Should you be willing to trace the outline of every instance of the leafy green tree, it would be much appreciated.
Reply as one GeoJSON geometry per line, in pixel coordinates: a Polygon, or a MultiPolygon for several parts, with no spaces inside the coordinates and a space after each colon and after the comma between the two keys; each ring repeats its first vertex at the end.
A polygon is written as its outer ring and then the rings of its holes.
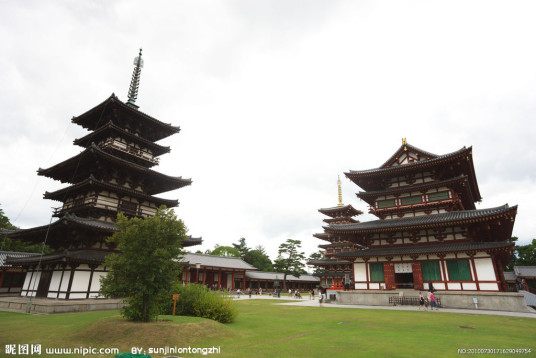
{"type": "Polygon", "coordinates": [[[533,239],[531,243],[526,245],[517,245],[518,237],[512,237],[511,241],[515,242],[515,246],[513,251],[509,265],[507,265],[506,269],[513,272],[514,266],[536,266],[536,239],[533,239]]]}
{"type": "Polygon", "coordinates": [[[215,249],[209,254],[217,256],[234,257],[240,257],[240,254],[238,250],[232,247],[228,246],[222,246],[216,245],[215,249]]]}
{"type": "Polygon", "coordinates": [[[241,238],[238,244],[232,244],[235,249],[238,250],[239,253],[241,258],[244,259],[246,255],[250,250],[247,246],[245,240],[245,238],[241,238]]]}
{"type": "Polygon", "coordinates": [[[255,267],[261,271],[273,272],[273,264],[271,260],[265,251],[264,247],[259,245],[253,250],[247,252],[244,257],[244,261],[255,267]]]}
{"type": "MultiPolygon", "coordinates": [[[[308,262],[317,260],[321,260],[324,259],[324,255],[322,251],[320,250],[316,252],[311,254],[307,260],[308,262]]],[[[314,267],[313,272],[315,274],[321,274],[326,272],[326,271],[323,267],[317,266],[310,266],[314,267]]]]}
{"type": "MultiPolygon", "coordinates": [[[[42,249],[45,255],[54,251],[46,244],[43,250],[43,244],[29,244],[18,239],[13,239],[6,236],[0,234],[0,251],[26,252],[37,253],[41,253],[42,249]]],[[[2,229],[9,230],[14,230],[18,228],[12,224],[9,219],[4,213],[0,207],[0,233],[2,229]]]]}
{"type": "Polygon", "coordinates": [[[286,289],[286,279],[287,275],[293,275],[297,277],[307,272],[304,269],[305,264],[303,262],[305,259],[305,253],[298,250],[301,249],[301,241],[297,240],[287,239],[287,241],[279,246],[278,256],[274,263],[275,270],[284,274],[283,281],[283,289],[287,290],[286,289]]]}
{"type": "Polygon", "coordinates": [[[120,311],[126,318],[135,321],[147,322],[153,319],[160,313],[165,301],[170,300],[172,286],[177,283],[181,269],[179,264],[176,260],[180,255],[187,230],[183,222],[177,218],[173,210],[161,206],[153,217],[143,219],[139,218],[129,218],[120,213],[116,224],[118,231],[107,240],[112,243],[116,244],[121,253],[108,255],[104,264],[111,269],[107,276],[101,278],[101,294],[106,297],[124,297],[129,304],[120,311]]]}

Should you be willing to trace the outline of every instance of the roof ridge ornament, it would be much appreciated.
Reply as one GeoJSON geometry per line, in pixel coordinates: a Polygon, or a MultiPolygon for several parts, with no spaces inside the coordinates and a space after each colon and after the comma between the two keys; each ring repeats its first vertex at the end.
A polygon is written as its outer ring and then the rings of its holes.
{"type": "Polygon", "coordinates": [[[402,138],[402,144],[404,147],[404,151],[407,151],[407,147],[405,146],[407,146],[407,142],[406,138],[402,138]]]}
{"type": "Polygon", "coordinates": [[[136,105],[135,102],[137,98],[139,86],[141,72],[141,68],[143,68],[142,50],[140,47],[139,55],[134,60],[134,68],[128,94],[128,99],[127,104],[137,109],[140,107],[136,105]]]}
{"type": "Polygon", "coordinates": [[[339,202],[337,206],[341,207],[342,205],[343,207],[342,198],[342,194],[341,185],[340,176],[338,176],[338,182],[337,180],[338,186],[338,196],[339,202]]]}

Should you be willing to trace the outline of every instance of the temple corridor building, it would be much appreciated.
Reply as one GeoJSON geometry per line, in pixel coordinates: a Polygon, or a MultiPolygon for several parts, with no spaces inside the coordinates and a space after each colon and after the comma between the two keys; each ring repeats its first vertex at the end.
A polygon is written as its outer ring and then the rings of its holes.
{"type": "Polygon", "coordinates": [[[399,289],[461,291],[506,291],[507,286],[502,267],[509,262],[514,245],[511,236],[518,207],[506,205],[484,209],[476,209],[475,203],[481,201],[472,158],[472,148],[464,148],[448,154],[435,155],[408,144],[404,139],[399,149],[379,168],[345,173],[346,177],[363,189],[356,195],[370,206],[369,212],[377,216],[378,220],[350,223],[331,222],[318,237],[328,240],[330,244],[326,248],[331,251],[330,260],[340,260],[351,265],[352,290],[392,290],[399,289]],[[335,253],[338,247],[345,249],[335,253]]]}

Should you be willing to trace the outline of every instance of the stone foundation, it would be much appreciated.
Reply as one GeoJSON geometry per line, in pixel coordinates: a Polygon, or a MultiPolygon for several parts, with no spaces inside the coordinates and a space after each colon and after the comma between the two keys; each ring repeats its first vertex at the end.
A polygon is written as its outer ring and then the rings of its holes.
{"type": "MultiPolygon", "coordinates": [[[[534,312],[526,304],[524,295],[516,292],[475,292],[453,291],[436,291],[434,294],[439,297],[443,308],[468,309],[476,309],[474,298],[477,300],[478,309],[487,310],[518,312],[534,312]]],[[[341,291],[337,292],[338,304],[358,305],[389,306],[389,297],[394,296],[399,296],[399,291],[394,290],[392,291],[341,291]]],[[[427,293],[423,291],[423,294],[427,293]]]]}
{"type": "Polygon", "coordinates": [[[0,311],[5,311],[25,313],[38,314],[66,313],[77,312],[83,312],[109,310],[118,310],[126,304],[120,299],[93,299],[71,300],[42,299],[36,298],[32,299],[30,303],[30,297],[2,297],[0,300],[0,311]]]}

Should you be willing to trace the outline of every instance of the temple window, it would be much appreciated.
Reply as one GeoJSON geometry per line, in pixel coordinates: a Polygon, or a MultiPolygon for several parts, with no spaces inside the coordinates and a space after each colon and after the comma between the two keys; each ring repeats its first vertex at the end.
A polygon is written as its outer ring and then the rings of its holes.
{"type": "Polygon", "coordinates": [[[401,205],[407,205],[419,203],[422,203],[422,197],[420,196],[414,196],[412,197],[408,197],[400,198],[401,205]]]}
{"type": "Polygon", "coordinates": [[[447,265],[449,276],[449,281],[471,281],[472,279],[470,271],[469,264],[468,260],[448,260],[447,265]]]}
{"type": "Polygon", "coordinates": [[[371,281],[376,282],[383,282],[385,281],[384,272],[384,267],[383,263],[371,263],[370,266],[370,271],[371,281]]]}
{"type": "Polygon", "coordinates": [[[383,208],[393,206],[395,206],[395,200],[393,199],[389,200],[378,201],[377,204],[378,208],[383,208]]]}
{"type": "Polygon", "coordinates": [[[441,281],[441,278],[439,266],[439,262],[435,261],[424,261],[420,263],[421,265],[422,277],[423,281],[441,281]]]}
{"type": "Polygon", "coordinates": [[[448,192],[442,192],[438,193],[428,194],[428,200],[430,201],[434,201],[445,200],[449,199],[449,195],[448,192]]]}

